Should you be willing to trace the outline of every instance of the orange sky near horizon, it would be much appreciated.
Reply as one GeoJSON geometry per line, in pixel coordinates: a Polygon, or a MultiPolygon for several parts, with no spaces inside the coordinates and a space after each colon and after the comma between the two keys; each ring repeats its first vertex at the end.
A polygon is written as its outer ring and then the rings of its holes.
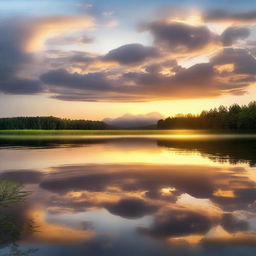
{"type": "MultiPolygon", "coordinates": [[[[3,109],[0,111],[3,117],[26,116],[54,116],[63,118],[86,119],[101,120],[105,118],[115,118],[123,115],[126,113],[130,113],[135,115],[140,114],[144,114],[153,112],[157,112],[161,114],[165,117],[172,116],[179,114],[188,114],[186,113],[198,114],[202,111],[217,107],[221,105],[228,106],[237,103],[241,105],[245,105],[255,100],[256,88],[251,88],[250,93],[240,96],[224,96],[216,98],[196,99],[178,100],[134,103],[125,103],[117,102],[113,103],[105,102],[76,102],[62,101],[40,96],[31,96],[29,100],[28,100],[27,96],[8,96],[16,99],[8,109],[3,109]],[[17,109],[23,109],[17,114],[17,109]]],[[[0,96],[1,101],[4,105],[5,98],[1,98],[1,94],[0,96]]]]}

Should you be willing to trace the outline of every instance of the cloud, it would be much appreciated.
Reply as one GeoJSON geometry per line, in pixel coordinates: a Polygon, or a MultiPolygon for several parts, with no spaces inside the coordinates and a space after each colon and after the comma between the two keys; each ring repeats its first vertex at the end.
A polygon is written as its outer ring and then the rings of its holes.
{"type": "Polygon", "coordinates": [[[62,70],[54,70],[47,72],[41,76],[41,81],[47,84],[52,97],[60,100],[81,101],[131,101],[138,102],[173,99],[216,97],[225,94],[241,95],[246,93],[246,89],[254,82],[255,58],[245,50],[232,48],[217,52],[214,57],[209,57],[209,63],[197,63],[185,68],[180,66],[177,60],[169,58],[171,54],[188,56],[192,53],[203,54],[213,46],[220,50],[222,46],[231,46],[239,40],[247,38],[250,34],[249,28],[236,26],[227,28],[221,35],[214,34],[207,26],[199,25],[191,25],[183,22],[171,21],[167,20],[149,22],[142,26],[142,30],[151,32],[155,42],[155,47],[148,47],[138,44],[124,45],[110,51],[105,55],[82,59],[79,65],[73,57],[74,69],[80,68],[80,74],[64,66],[62,70]],[[109,66],[106,62],[113,62],[121,66],[109,66]],[[95,68],[98,72],[91,71],[95,68]],[[226,69],[229,64],[229,70],[226,69]]]}
{"type": "Polygon", "coordinates": [[[112,86],[106,77],[104,73],[100,72],[84,74],[85,75],[76,73],[72,74],[68,73],[65,69],[61,69],[60,70],[50,71],[48,73],[41,75],[41,79],[44,83],[56,85],[54,86],[59,87],[63,87],[83,90],[98,90],[102,91],[106,90],[110,90],[112,86]]]}
{"type": "Polygon", "coordinates": [[[234,69],[232,73],[232,79],[235,80],[235,75],[247,75],[247,78],[254,78],[254,82],[255,80],[254,74],[255,76],[256,74],[256,61],[255,57],[252,56],[248,50],[239,48],[225,48],[225,49],[211,59],[211,61],[215,66],[220,65],[232,64],[234,65],[234,69]],[[252,75],[253,77],[249,76],[252,75]]]}
{"type": "Polygon", "coordinates": [[[212,238],[205,238],[201,241],[204,246],[241,246],[254,247],[256,246],[256,242],[255,233],[251,232],[252,233],[238,233],[233,235],[216,237],[212,238]]]}
{"type": "Polygon", "coordinates": [[[151,32],[155,40],[155,44],[161,47],[168,48],[172,52],[179,52],[183,53],[196,51],[201,50],[207,46],[211,44],[216,44],[217,40],[216,36],[205,26],[194,26],[179,22],[155,21],[157,22],[152,22],[147,24],[142,27],[142,30],[149,31],[151,32]]]}
{"type": "Polygon", "coordinates": [[[1,82],[0,87],[0,91],[4,92],[6,94],[36,94],[40,93],[44,90],[43,87],[43,86],[40,81],[35,80],[23,79],[16,78],[1,82]]]}
{"type": "Polygon", "coordinates": [[[46,44],[51,46],[62,45],[79,44],[88,44],[93,42],[93,39],[85,35],[81,35],[83,36],[59,36],[51,38],[47,40],[46,39],[46,44]]]}
{"type": "Polygon", "coordinates": [[[112,79],[108,77],[109,74],[105,72],[89,73],[87,74],[69,73],[65,70],[57,70],[46,73],[41,76],[41,81],[48,84],[48,87],[51,92],[56,94],[55,98],[66,100],[102,101],[148,101],[169,99],[182,98],[197,98],[218,96],[232,89],[236,92],[246,87],[249,83],[237,81],[235,82],[218,80],[218,74],[211,64],[206,63],[202,64],[197,64],[189,68],[180,70],[179,72],[170,76],[158,73],[140,72],[123,73],[121,77],[112,79]]]}
{"type": "Polygon", "coordinates": [[[31,79],[19,76],[18,73],[20,71],[27,65],[33,61],[33,57],[23,51],[23,46],[27,40],[27,36],[21,28],[17,24],[12,21],[6,21],[1,23],[0,28],[0,53],[1,57],[0,62],[0,75],[1,79],[0,88],[0,92],[14,94],[34,94],[39,93],[43,91],[43,87],[40,81],[35,79],[31,79]]]}
{"type": "Polygon", "coordinates": [[[0,74],[1,78],[0,91],[4,93],[15,94],[30,94],[47,93],[53,98],[68,101],[142,102],[162,100],[215,97],[227,94],[240,95],[246,93],[248,87],[255,82],[255,57],[244,49],[231,48],[237,41],[246,39],[249,35],[249,28],[238,26],[229,27],[220,35],[215,34],[205,25],[192,25],[187,23],[167,20],[149,22],[144,25],[142,29],[151,33],[155,42],[153,46],[146,46],[139,44],[127,44],[111,50],[104,55],[94,54],[89,52],[52,50],[47,49],[48,44],[71,44],[89,41],[83,31],[95,25],[94,20],[87,16],[47,16],[45,17],[23,19],[19,22],[7,22],[0,25],[0,34],[5,35],[0,40],[0,51],[4,57],[0,62],[0,74]],[[193,59],[188,61],[193,64],[180,66],[182,62],[196,55],[200,57],[207,54],[208,62],[201,63],[193,59]],[[209,55],[212,49],[216,50],[223,48],[223,51],[209,55]],[[35,54],[42,51],[44,45],[46,49],[44,56],[35,54]],[[223,47],[230,46],[229,50],[223,47]]]}
{"type": "Polygon", "coordinates": [[[45,67],[45,71],[41,70],[40,74],[54,70],[58,69],[62,69],[62,70],[66,69],[67,71],[74,72],[74,70],[78,72],[83,72],[87,71],[94,72],[96,71],[99,72],[99,67],[97,67],[98,55],[93,54],[89,52],[79,51],[72,51],[56,50],[51,49],[53,50],[47,50],[45,53],[45,58],[42,65],[45,67]]]}
{"type": "Polygon", "coordinates": [[[141,114],[138,115],[126,114],[120,117],[113,119],[109,118],[105,118],[103,121],[110,125],[121,127],[135,127],[151,125],[156,124],[158,120],[163,118],[163,117],[160,113],[154,112],[143,115],[141,114]]]}
{"type": "Polygon", "coordinates": [[[247,221],[236,218],[233,214],[229,213],[225,213],[223,216],[222,221],[221,223],[224,229],[229,232],[232,233],[240,231],[245,231],[249,229],[249,223],[247,221]]]}
{"type": "Polygon", "coordinates": [[[236,189],[235,191],[235,195],[246,203],[254,203],[252,202],[256,201],[256,188],[242,188],[240,189],[236,189]]]}
{"type": "Polygon", "coordinates": [[[0,91],[4,93],[15,94],[35,94],[44,92],[44,86],[36,77],[35,79],[31,70],[27,70],[29,66],[34,66],[39,64],[35,62],[35,57],[31,52],[38,50],[40,50],[47,38],[80,29],[84,29],[92,26],[93,22],[90,18],[86,17],[66,16],[47,16],[49,17],[37,18],[31,18],[23,19],[19,18],[15,21],[7,19],[3,21],[0,26],[0,52],[1,56],[0,65],[0,76],[1,78],[0,91]]]}
{"type": "Polygon", "coordinates": [[[166,238],[184,236],[194,234],[192,235],[199,234],[204,234],[208,232],[213,225],[213,221],[208,217],[198,212],[191,211],[187,210],[178,210],[172,209],[174,210],[166,211],[156,216],[155,220],[150,228],[138,228],[139,232],[143,233],[143,234],[158,238],[166,238]]]}
{"type": "Polygon", "coordinates": [[[236,41],[240,39],[244,39],[248,38],[250,34],[250,30],[248,28],[242,27],[229,27],[222,33],[221,38],[224,46],[228,46],[233,45],[236,41]]]}
{"type": "MultiPolygon", "coordinates": [[[[244,178],[245,170],[242,168],[231,168],[223,172],[223,168],[209,168],[206,174],[204,166],[185,166],[141,165],[110,164],[108,165],[88,165],[60,167],[56,168],[54,174],[47,175],[40,183],[40,187],[47,190],[62,196],[71,192],[86,193],[90,194],[81,194],[81,200],[73,201],[65,197],[58,200],[54,199],[56,206],[79,210],[91,207],[96,207],[105,208],[106,206],[116,204],[120,196],[130,198],[133,193],[137,194],[141,191],[145,191],[144,199],[161,200],[171,202],[175,202],[180,195],[184,194],[188,194],[196,198],[208,199],[227,211],[231,211],[245,209],[256,200],[255,195],[254,183],[249,178],[244,178]],[[102,196],[102,199],[95,199],[92,193],[100,194],[110,193],[115,194],[111,188],[116,188],[118,198],[102,196]],[[167,195],[162,193],[162,188],[172,188],[172,192],[167,195]],[[233,192],[225,195],[225,191],[233,192]],[[245,189],[239,189],[236,187],[242,187],[245,189]],[[203,184],[200,180],[204,180],[203,184]]],[[[229,226],[228,217],[226,217],[226,226],[229,226]]],[[[235,221],[234,225],[238,227],[240,224],[235,221]]]]}
{"type": "MultiPolygon", "coordinates": [[[[139,227],[136,231],[153,238],[166,240],[170,242],[179,239],[186,241],[186,237],[195,236],[200,237],[199,243],[207,244],[215,241],[213,235],[215,227],[221,227],[225,230],[220,234],[216,234],[218,239],[223,233],[234,237],[239,234],[243,235],[251,232],[254,214],[246,211],[239,211],[243,200],[242,210],[255,200],[255,190],[253,181],[246,177],[244,168],[235,168],[207,167],[207,173],[205,166],[169,165],[117,164],[91,164],[89,165],[80,165],[55,167],[38,177],[32,177],[35,172],[29,170],[21,171],[19,177],[27,184],[38,184],[46,196],[41,203],[47,207],[49,214],[56,215],[67,213],[93,211],[105,209],[110,213],[128,219],[135,219],[150,215],[152,219],[148,226],[139,227]],[[216,191],[233,191],[233,211],[226,211],[226,205],[215,201],[216,191]],[[247,212],[253,218],[247,221],[247,212]],[[192,195],[187,198],[187,194],[192,195]]],[[[15,170],[5,173],[12,176],[16,175],[15,170]]],[[[38,218],[36,223],[42,223],[38,218]]]]}
{"type": "Polygon", "coordinates": [[[136,218],[140,218],[146,215],[149,215],[156,211],[158,208],[157,206],[149,203],[141,199],[137,198],[125,198],[115,203],[108,203],[104,206],[109,212],[115,215],[118,215],[122,217],[132,219],[136,218]]]}
{"type": "Polygon", "coordinates": [[[65,33],[70,33],[76,31],[88,29],[88,28],[93,26],[94,22],[92,18],[84,16],[48,16],[46,17],[39,18],[32,20],[28,19],[22,26],[24,30],[25,29],[28,36],[24,46],[25,51],[32,52],[36,51],[41,50],[46,40],[53,37],[59,36],[65,33]]]}
{"type": "Polygon", "coordinates": [[[3,21],[0,25],[0,35],[1,33],[0,42],[1,64],[0,66],[1,78],[6,79],[11,77],[16,71],[17,67],[21,65],[21,63],[26,63],[31,60],[31,56],[29,55],[24,54],[22,50],[22,46],[24,42],[26,39],[26,37],[15,24],[10,21],[6,21],[4,24],[3,21]]]}
{"type": "Polygon", "coordinates": [[[239,12],[234,12],[223,10],[212,10],[210,11],[205,13],[204,18],[205,21],[218,22],[228,21],[229,22],[252,22],[256,20],[256,10],[239,12]]]}
{"type": "Polygon", "coordinates": [[[57,167],[55,175],[49,175],[41,182],[40,186],[45,189],[61,194],[70,191],[80,191],[82,190],[98,192],[105,191],[109,187],[117,186],[124,191],[145,191],[152,192],[159,191],[158,196],[161,197],[160,190],[164,187],[174,187],[177,189],[173,196],[178,196],[181,192],[189,194],[195,197],[203,198],[207,198],[211,197],[216,189],[214,183],[218,183],[219,176],[215,179],[214,172],[219,170],[214,168],[213,168],[207,173],[205,173],[205,168],[197,166],[182,166],[144,165],[115,165],[99,165],[77,166],[57,167]],[[132,179],[134,182],[127,182],[132,179]],[[204,178],[204,183],[200,182],[204,178]]]}
{"type": "Polygon", "coordinates": [[[111,213],[128,219],[135,218],[140,218],[146,215],[153,215],[160,209],[175,202],[180,195],[186,192],[194,196],[201,198],[208,198],[214,193],[214,168],[205,173],[205,168],[201,167],[172,166],[154,165],[138,165],[110,164],[108,165],[94,165],[66,166],[55,168],[40,182],[40,188],[53,193],[49,198],[47,203],[52,212],[83,212],[92,209],[106,209],[111,213]],[[171,187],[174,188],[168,195],[162,193],[162,189],[171,187]],[[204,183],[199,181],[204,178],[204,183]]]}
{"type": "Polygon", "coordinates": [[[141,63],[142,62],[149,58],[155,57],[157,56],[157,52],[155,48],[151,47],[146,47],[140,44],[128,44],[112,50],[107,53],[103,58],[103,60],[108,61],[115,61],[119,63],[119,64],[123,64],[125,65],[141,63]]]}

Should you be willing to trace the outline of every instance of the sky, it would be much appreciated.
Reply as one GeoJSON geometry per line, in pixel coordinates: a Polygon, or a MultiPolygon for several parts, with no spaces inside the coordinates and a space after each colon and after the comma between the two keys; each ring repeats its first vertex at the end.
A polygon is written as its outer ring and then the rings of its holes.
{"type": "Polygon", "coordinates": [[[255,99],[256,87],[256,2],[252,0],[149,0],[145,1],[141,0],[89,0],[0,0],[0,117],[25,116],[50,116],[100,120],[106,118],[116,118],[125,114],[142,115],[153,112],[157,112],[165,117],[183,113],[197,113],[220,105],[247,104],[255,99]]]}

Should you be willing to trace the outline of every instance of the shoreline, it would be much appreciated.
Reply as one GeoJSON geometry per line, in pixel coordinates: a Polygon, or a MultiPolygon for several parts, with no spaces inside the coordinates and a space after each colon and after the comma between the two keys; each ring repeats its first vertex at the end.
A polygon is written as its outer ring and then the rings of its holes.
{"type": "Polygon", "coordinates": [[[182,136],[186,137],[187,136],[191,137],[196,136],[223,135],[231,135],[229,136],[238,135],[246,135],[244,136],[256,135],[256,131],[248,130],[200,130],[186,129],[164,130],[128,130],[122,129],[124,130],[0,130],[0,138],[11,137],[61,137],[80,137],[87,136],[85,137],[110,136],[182,136]]]}

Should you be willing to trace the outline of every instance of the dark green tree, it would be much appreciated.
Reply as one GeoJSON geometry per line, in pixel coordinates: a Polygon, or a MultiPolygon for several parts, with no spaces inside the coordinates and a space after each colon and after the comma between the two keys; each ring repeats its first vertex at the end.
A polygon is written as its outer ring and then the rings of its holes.
{"type": "Polygon", "coordinates": [[[256,102],[252,102],[245,106],[239,106],[237,103],[227,108],[224,106],[220,106],[217,110],[217,108],[212,109],[208,111],[203,111],[198,115],[187,114],[189,115],[180,115],[172,117],[169,117],[164,120],[159,120],[157,124],[158,129],[230,129],[235,130],[239,129],[254,130],[256,129],[256,102]]]}

